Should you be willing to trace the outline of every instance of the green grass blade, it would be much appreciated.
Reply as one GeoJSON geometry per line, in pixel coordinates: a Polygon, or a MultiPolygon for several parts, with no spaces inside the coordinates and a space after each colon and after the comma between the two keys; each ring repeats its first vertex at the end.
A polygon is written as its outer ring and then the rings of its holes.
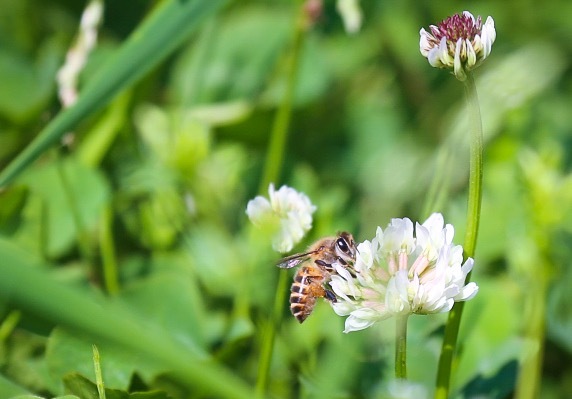
{"type": "Polygon", "coordinates": [[[209,394],[213,397],[222,398],[249,399],[256,396],[246,383],[229,370],[218,364],[206,353],[198,347],[192,349],[179,343],[160,325],[152,324],[152,320],[142,320],[134,314],[128,311],[125,305],[93,296],[86,292],[55,281],[42,267],[32,266],[33,262],[28,255],[7,242],[0,240],[0,276],[0,297],[4,297],[15,307],[27,313],[77,332],[79,336],[87,336],[96,344],[102,340],[110,341],[123,347],[127,350],[134,351],[149,361],[155,362],[167,370],[171,370],[175,378],[192,389],[209,394]]]}
{"type": "Polygon", "coordinates": [[[0,187],[5,186],[49,147],[67,132],[73,129],[80,121],[106,104],[118,94],[141,78],[179,46],[200,23],[229,0],[166,0],[133,33],[113,58],[83,89],[75,105],[59,113],[40,133],[35,140],[18,155],[0,174],[0,187]]]}

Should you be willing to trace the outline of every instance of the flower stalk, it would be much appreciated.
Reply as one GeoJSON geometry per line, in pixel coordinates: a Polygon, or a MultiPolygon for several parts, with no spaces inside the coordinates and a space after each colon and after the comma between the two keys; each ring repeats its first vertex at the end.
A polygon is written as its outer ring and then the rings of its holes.
{"type": "Polygon", "coordinates": [[[407,377],[406,357],[407,353],[407,330],[408,314],[396,316],[396,333],[395,356],[395,377],[398,379],[406,379],[407,377]]]}
{"type": "MultiPolygon", "coordinates": [[[[467,228],[465,236],[464,248],[466,257],[474,257],[479,226],[482,197],[483,165],[483,138],[482,123],[479,102],[473,75],[470,71],[464,83],[465,93],[467,99],[470,127],[470,138],[469,183],[468,203],[467,216],[467,228]]],[[[470,280],[470,272],[466,278],[470,280]]]]}
{"type": "MultiPolygon", "coordinates": [[[[467,213],[467,226],[464,245],[464,259],[474,258],[480,219],[482,193],[483,137],[481,115],[475,83],[472,71],[480,65],[490,55],[496,35],[493,19],[489,16],[483,25],[481,16],[474,17],[469,11],[451,16],[436,25],[431,25],[428,30],[420,29],[420,52],[428,61],[431,66],[450,70],[459,81],[463,82],[468,106],[470,138],[469,185],[467,213]]],[[[435,399],[446,399],[449,395],[451,376],[461,317],[464,307],[463,303],[455,303],[451,311],[446,325],[442,349],[439,361],[435,399]]],[[[469,282],[471,273],[466,274],[466,283],[469,282]]]]}
{"type": "MultiPolygon", "coordinates": [[[[482,196],[483,162],[483,137],[481,116],[475,82],[472,73],[468,72],[464,81],[465,92],[468,106],[470,133],[469,189],[467,215],[467,228],[464,245],[464,258],[474,257],[479,226],[482,196]]],[[[435,399],[446,399],[449,395],[453,361],[456,349],[460,323],[464,307],[464,302],[455,303],[449,315],[445,330],[443,344],[439,361],[435,399]]],[[[466,276],[466,282],[470,281],[471,271],[466,276]]]]}

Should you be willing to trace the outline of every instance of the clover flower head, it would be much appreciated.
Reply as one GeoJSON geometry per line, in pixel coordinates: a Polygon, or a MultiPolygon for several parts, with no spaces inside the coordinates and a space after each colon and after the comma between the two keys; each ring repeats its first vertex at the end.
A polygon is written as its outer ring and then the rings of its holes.
{"type": "Polygon", "coordinates": [[[281,253],[285,253],[291,251],[294,245],[298,243],[312,226],[312,215],[316,208],[305,194],[301,193],[290,187],[283,185],[279,190],[275,190],[274,185],[270,183],[269,190],[269,199],[261,196],[258,196],[248,202],[246,213],[253,224],[257,226],[272,225],[277,226],[277,230],[272,240],[273,249],[281,253]]]}
{"type": "Polygon", "coordinates": [[[438,26],[430,25],[428,32],[423,27],[420,31],[420,50],[422,55],[427,58],[430,64],[434,67],[452,69],[456,77],[463,82],[466,78],[467,72],[479,66],[489,55],[496,37],[496,33],[493,19],[489,16],[483,25],[480,15],[476,19],[469,11],[465,11],[461,14],[456,14],[442,21],[438,26]]]}
{"type": "Polygon", "coordinates": [[[442,214],[434,213],[422,224],[416,223],[414,228],[413,222],[407,218],[392,220],[385,230],[379,227],[373,240],[359,243],[355,264],[351,270],[340,264],[335,264],[337,274],[333,275],[330,284],[339,300],[331,305],[339,316],[347,316],[344,333],[364,329],[380,321],[396,315],[441,313],[449,311],[455,302],[468,300],[475,296],[479,287],[473,282],[465,284],[466,277],[473,267],[473,258],[468,258],[463,264],[463,248],[453,244],[454,228],[449,224],[445,225],[442,214]]]}

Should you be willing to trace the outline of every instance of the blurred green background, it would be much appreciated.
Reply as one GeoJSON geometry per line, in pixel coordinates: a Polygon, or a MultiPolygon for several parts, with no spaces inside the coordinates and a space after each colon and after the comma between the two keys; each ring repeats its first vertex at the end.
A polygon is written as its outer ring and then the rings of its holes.
{"type": "MultiPolygon", "coordinates": [[[[122,390],[163,390],[174,398],[245,397],[255,384],[262,337],[271,317],[278,272],[268,236],[251,228],[244,212],[247,201],[258,193],[274,117],[286,91],[294,33],[303,1],[229,1],[201,19],[175,50],[108,102],[92,109],[74,127],[71,147],[52,146],[0,191],[0,280],[0,398],[32,393],[51,398],[72,391],[74,371],[94,381],[90,344],[98,344],[106,387],[122,390]],[[204,378],[177,375],[176,351],[159,360],[163,346],[190,353],[189,363],[208,360],[204,378]],[[229,393],[217,391],[216,380],[222,375],[237,377],[226,381],[229,393]],[[80,318],[92,307],[104,310],[90,321],[80,318]]],[[[461,330],[460,358],[454,373],[454,397],[509,398],[514,394],[520,363],[540,352],[541,398],[572,398],[572,271],[569,264],[572,257],[572,39],[572,2],[490,1],[360,1],[364,20],[359,33],[347,34],[334,1],[324,1],[321,17],[304,33],[283,168],[276,185],[286,184],[306,193],[318,207],[310,236],[295,249],[301,250],[317,238],[347,229],[360,241],[374,237],[376,226],[385,226],[394,216],[422,220],[432,211],[441,211],[456,230],[455,243],[463,243],[468,165],[467,125],[462,85],[446,71],[431,68],[419,52],[419,30],[464,10],[495,19],[497,38],[489,59],[475,72],[485,131],[484,191],[482,217],[473,278],[481,288],[477,297],[467,304],[461,330]],[[437,193],[439,208],[426,210],[427,198],[437,193]]],[[[76,34],[84,3],[75,1],[0,0],[0,168],[5,168],[60,111],[55,76],[76,34]]],[[[302,326],[295,322],[284,302],[284,318],[278,329],[270,371],[269,398],[383,398],[385,385],[392,377],[394,323],[390,319],[362,332],[343,334],[343,321],[323,302],[302,326]]],[[[80,91],[98,76],[143,20],[158,9],[158,2],[140,0],[132,2],[107,1],[98,43],[80,77],[80,91]]],[[[409,329],[409,377],[432,392],[445,315],[412,316],[409,329]]]]}

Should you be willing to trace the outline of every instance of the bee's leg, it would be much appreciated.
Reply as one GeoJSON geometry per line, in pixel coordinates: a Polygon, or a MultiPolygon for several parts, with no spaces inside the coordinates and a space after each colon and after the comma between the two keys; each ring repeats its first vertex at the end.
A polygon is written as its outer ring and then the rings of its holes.
{"type": "Polygon", "coordinates": [[[331,263],[327,263],[326,261],[319,259],[314,261],[316,262],[315,263],[323,268],[327,271],[331,273],[335,272],[335,268],[334,267],[331,263]]]}
{"type": "Polygon", "coordinates": [[[336,303],[337,301],[336,295],[335,294],[332,290],[326,289],[325,288],[325,293],[324,298],[333,303],[336,303]]]}
{"type": "Polygon", "coordinates": [[[353,264],[350,264],[340,257],[338,255],[337,260],[344,268],[346,270],[350,273],[351,276],[355,278],[356,276],[356,272],[353,266],[353,264]]]}

